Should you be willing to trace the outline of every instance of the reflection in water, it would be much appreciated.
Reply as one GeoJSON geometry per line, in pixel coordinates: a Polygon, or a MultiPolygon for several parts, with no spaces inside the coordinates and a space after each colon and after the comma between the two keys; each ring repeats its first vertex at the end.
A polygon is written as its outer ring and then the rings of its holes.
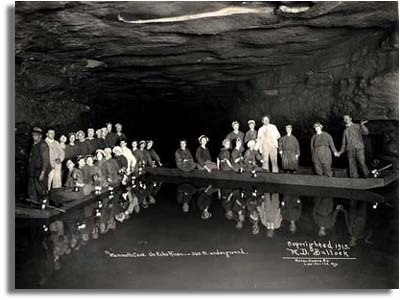
{"type": "Polygon", "coordinates": [[[284,194],[282,198],[282,206],[283,206],[282,210],[283,220],[285,220],[290,223],[289,227],[289,231],[294,234],[297,230],[296,223],[300,218],[302,213],[302,203],[299,196],[294,195],[284,194]]]}
{"type": "Polygon", "coordinates": [[[327,235],[327,230],[331,230],[335,225],[338,213],[340,209],[339,205],[334,209],[334,202],[333,198],[328,198],[314,197],[314,220],[318,227],[318,236],[322,237],[327,235]]]}
{"type": "Polygon", "coordinates": [[[370,245],[372,241],[372,230],[367,221],[371,211],[375,211],[368,202],[340,199],[329,197],[306,197],[294,194],[270,192],[263,188],[251,186],[240,186],[236,183],[236,188],[227,187],[221,184],[207,184],[196,182],[185,182],[175,185],[165,184],[161,181],[146,178],[133,181],[131,186],[126,186],[100,196],[93,202],[89,203],[82,208],[70,211],[45,224],[37,224],[34,230],[32,225],[29,230],[37,232],[29,235],[42,243],[32,242],[34,251],[30,253],[33,259],[34,268],[40,278],[32,278],[28,280],[39,282],[39,286],[45,286],[54,271],[62,270],[64,257],[69,256],[104,236],[109,232],[115,231],[119,224],[123,223],[139,214],[150,207],[149,212],[157,210],[159,205],[172,206],[166,202],[172,195],[183,215],[188,215],[193,212],[192,216],[208,223],[219,218],[228,224],[232,224],[233,231],[239,234],[235,229],[240,230],[254,237],[277,239],[276,235],[281,238],[289,239],[305,232],[308,224],[315,230],[312,239],[325,237],[336,231],[335,227],[339,221],[343,224],[340,228],[345,230],[344,235],[349,244],[354,247],[364,241],[363,245],[370,245]],[[339,217],[341,211],[343,217],[339,217]]]}

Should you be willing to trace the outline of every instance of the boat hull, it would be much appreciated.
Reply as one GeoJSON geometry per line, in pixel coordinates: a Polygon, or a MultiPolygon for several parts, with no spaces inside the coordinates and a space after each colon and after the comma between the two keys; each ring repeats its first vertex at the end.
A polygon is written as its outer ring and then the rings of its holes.
{"type": "Polygon", "coordinates": [[[381,178],[359,178],[337,177],[332,177],[302,174],[270,173],[258,173],[256,178],[252,177],[250,173],[243,173],[241,174],[230,171],[214,171],[210,173],[202,170],[194,170],[191,172],[184,172],[178,169],[170,168],[149,168],[145,170],[148,175],[188,178],[194,178],[214,180],[236,181],[247,182],[273,184],[294,185],[315,187],[332,188],[363,190],[368,190],[383,187],[397,180],[398,176],[398,172],[391,172],[381,178]]]}

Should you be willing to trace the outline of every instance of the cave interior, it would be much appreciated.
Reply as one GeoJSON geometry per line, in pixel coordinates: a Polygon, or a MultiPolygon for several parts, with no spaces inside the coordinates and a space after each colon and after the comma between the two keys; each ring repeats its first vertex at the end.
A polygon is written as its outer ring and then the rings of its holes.
{"type": "MultiPolygon", "coordinates": [[[[15,72],[16,170],[23,175],[31,143],[30,132],[32,126],[55,127],[57,136],[82,129],[103,127],[106,122],[120,122],[129,140],[154,140],[156,149],[165,163],[171,166],[179,138],[187,138],[190,150],[195,151],[199,134],[209,135],[211,153],[215,157],[226,134],[231,131],[231,121],[240,121],[242,131],[247,131],[247,120],[254,119],[260,127],[262,115],[268,114],[284,135],[284,124],[292,124],[303,153],[299,164],[310,165],[309,142],[313,132],[312,123],[321,121],[334,138],[336,146],[340,146],[343,129],[342,114],[352,114],[354,121],[369,120],[368,157],[398,161],[398,2],[17,2],[15,13],[15,72]]],[[[344,157],[333,164],[345,165],[344,157]]]]}

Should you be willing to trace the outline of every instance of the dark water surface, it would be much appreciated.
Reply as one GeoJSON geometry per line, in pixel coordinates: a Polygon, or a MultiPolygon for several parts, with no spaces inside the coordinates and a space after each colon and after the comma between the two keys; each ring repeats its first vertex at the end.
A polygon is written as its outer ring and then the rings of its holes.
{"type": "Polygon", "coordinates": [[[304,190],[303,194],[287,190],[283,187],[272,189],[265,186],[256,186],[199,182],[163,182],[158,179],[146,179],[146,189],[136,192],[141,211],[135,212],[135,201],[116,193],[111,200],[108,196],[48,221],[16,219],[16,288],[62,288],[197,289],[256,289],[337,288],[398,288],[398,187],[394,185],[374,194],[370,192],[351,192],[347,199],[324,190],[304,190]],[[326,236],[320,236],[321,226],[325,227],[326,236]],[[268,228],[272,222],[275,230],[268,228]]]}

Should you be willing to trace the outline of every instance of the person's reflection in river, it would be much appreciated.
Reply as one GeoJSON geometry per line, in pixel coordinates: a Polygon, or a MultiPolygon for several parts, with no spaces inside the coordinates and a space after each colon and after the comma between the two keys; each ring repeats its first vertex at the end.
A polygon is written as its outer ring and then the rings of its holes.
{"type": "Polygon", "coordinates": [[[233,192],[232,199],[233,201],[232,206],[233,218],[236,222],[236,226],[235,224],[236,229],[242,230],[245,219],[246,205],[245,207],[246,201],[245,194],[244,190],[235,189],[233,192]]]}
{"type": "Polygon", "coordinates": [[[313,212],[314,220],[318,227],[318,236],[323,237],[327,235],[327,230],[332,230],[335,225],[338,213],[343,207],[340,204],[335,207],[333,198],[329,197],[321,198],[323,197],[314,197],[314,210],[313,212]]]}
{"type": "Polygon", "coordinates": [[[255,187],[253,189],[247,192],[246,202],[247,216],[249,221],[252,225],[252,232],[253,236],[258,234],[260,230],[259,223],[259,213],[257,208],[261,205],[261,198],[262,196],[255,187]]]}
{"type": "Polygon", "coordinates": [[[199,209],[201,212],[201,219],[205,220],[209,219],[213,216],[212,215],[210,211],[210,207],[212,200],[212,196],[215,191],[216,193],[216,189],[213,188],[211,184],[206,187],[200,187],[199,190],[197,201],[197,205],[199,209]]]}
{"type": "Polygon", "coordinates": [[[157,194],[160,190],[162,186],[162,181],[149,180],[148,182],[147,180],[147,184],[149,188],[148,194],[149,204],[155,204],[156,202],[156,198],[157,194]]]}
{"type": "Polygon", "coordinates": [[[263,198],[261,204],[258,208],[258,210],[261,222],[267,229],[267,237],[272,238],[275,230],[281,228],[282,217],[279,198],[279,194],[275,193],[264,193],[263,198]]]}
{"type": "Polygon", "coordinates": [[[233,200],[232,202],[233,195],[233,191],[230,189],[219,188],[218,191],[218,198],[221,202],[222,207],[223,207],[225,212],[225,216],[227,220],[232,220],[233,216],[232,205],[233,207],[233,200]]]}
{"type": "Polygon", "coordinates": [[[299,196],[298,195],[284,194],[283,195],[282,200],[281,205],[282,203],[282,212],[283,220],[289,222],[289,230],[292,234],[296,233],[297,229],[297,227],[296,222],[300,219],[302,212],[302,203],[299,196]]]}
{"type": "Polygon", "coordinates": [[[177,190],[176,196],[178,205],[182,206],[182,210],[184,213],[188,213],[190,211],[193,200],[193,197],[196,193],[196,189],[192,184],[188,183],[183,183],[178,185],[177,190]]]}
{"type": "Polygon", "coordinates": [[[345,216],[346,227],[350,236],[349,246],[353,247],[356,246],[359,241],[363,241],[367,244],[372,244],[371,240],[372,236],[372,230],[367,229],[367,203],[362,201],[350,200],[350,206],[348,210],[341,208],[340,209],[344,212],[345,216]]]}

